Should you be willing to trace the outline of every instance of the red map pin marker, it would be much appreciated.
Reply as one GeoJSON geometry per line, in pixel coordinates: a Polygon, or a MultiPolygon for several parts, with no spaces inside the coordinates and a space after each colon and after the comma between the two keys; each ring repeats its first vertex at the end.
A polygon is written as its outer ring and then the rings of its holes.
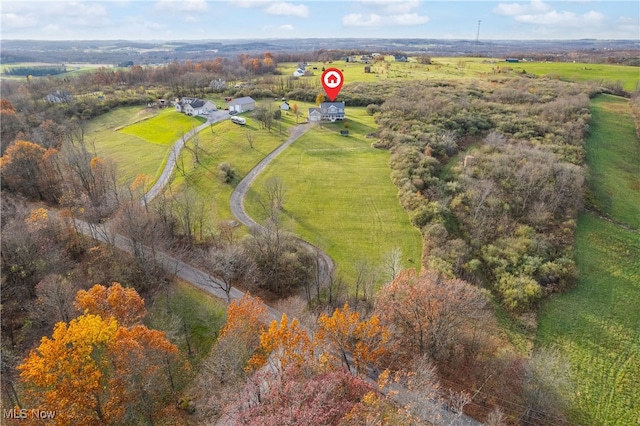
{"type": "Polygon", "coordinates": [[[342,73],[339,69],[335,68],[329,68],[324,71],[322,75],[321,80],[323,87],[328,97],[333,102],[337,97],[340,91],[344,81],[344,78],[342,73]]]}

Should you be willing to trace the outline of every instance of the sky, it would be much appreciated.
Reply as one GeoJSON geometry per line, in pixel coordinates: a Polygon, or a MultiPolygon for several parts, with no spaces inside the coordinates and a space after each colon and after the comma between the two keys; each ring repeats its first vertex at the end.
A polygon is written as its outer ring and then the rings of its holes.
{"type": "Polygon", "coordinates": [[[1,0],[0,4],[1,22],[0,37],[4,39],[35,40],[192,40],[295,38],[402,38],[475,39],[480,20],[480,40],[611,39],[640,40],[640,1],[599,1],[581,0],[547,1],[540,0],[518,1],[348,0],[335,1],[307,0],[102,0],[63,1],[51,0],[1,0]]]}

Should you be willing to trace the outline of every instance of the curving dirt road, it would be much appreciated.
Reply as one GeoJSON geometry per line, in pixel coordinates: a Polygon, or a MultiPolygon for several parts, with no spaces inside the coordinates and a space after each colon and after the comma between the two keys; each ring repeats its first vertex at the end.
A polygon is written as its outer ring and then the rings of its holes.
{"type": "MultiPolygon", "coordinates": [[[[250,186],[257,177],[265,168],[269,163],[296,140],[313,127],[314,123],[305,123],[296,126],[291,129],[289,138],[277,148],[268,155],[249,172],[240,182],[236,187],[231,195],[230,204],[231,210],[235,217],[243,224],[250,228],[257,229],[264,229],[264,227],[251,218],[244,209],[244,200],[250,186]]],[[[333,261],[324,251],[304,240],[297,238],[298,241],[308,252],[317,257],[319,267],[318,276],[322,286],[327,283],[335,267],[333,261]]]]}

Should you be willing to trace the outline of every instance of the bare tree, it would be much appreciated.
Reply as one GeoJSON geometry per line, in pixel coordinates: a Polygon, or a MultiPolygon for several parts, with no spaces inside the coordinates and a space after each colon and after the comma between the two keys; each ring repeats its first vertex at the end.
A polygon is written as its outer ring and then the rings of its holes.
{"type": "Polygon", "coordinates": [[[386,271],[388,275],[388,280],[391,281],[398,275],[402,268],[402,252],[400,248],[397,247],[388,252],[384,260],[384,266],[386,271]]]}
{"type": "Polygon", "coordinates": [[[255,136],[251,131],[247,130],[245,133],[245,137],[251,149],[255,148],[254,147],[255,136]]]}
{"type": "Polygon", "coordinates": [[[255,276],[255,267],[251,259],[240,246],[231,246],[230,245],[219,249],[213,248],[207,251],[203,256],[202,263],[206,271],[210,275],[208,281],[212,287],[221,289],[225,293],[228,304],[231,300],[230,293],[233,287],[243,283],[246,286],[251,286],[250,282],[255,276]]]}
{"type": "Polygon", "coordinates": [[[259,200],[263,208],[272,220],[277,220],[278,213],[281,211],[286,200],[286,188],[282,179],[276,176],[268,179],[267,180],[264,185],[265,200],[259,200]]]}
{"type": "Polygon", "coordinates": [[[73,303],[78,289],[73,283],[64,277],[56,274],[49,274],[36,286],[37,301],[35,305],[42,318],[46,318],[58,322],[60,321],[67,322],[71,319],[75,311],[73,303]]]}

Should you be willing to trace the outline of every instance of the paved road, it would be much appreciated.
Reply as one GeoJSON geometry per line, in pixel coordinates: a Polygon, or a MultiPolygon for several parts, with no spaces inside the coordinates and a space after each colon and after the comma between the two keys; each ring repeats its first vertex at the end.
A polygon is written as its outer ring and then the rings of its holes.
{"type": "Polygon", "coordinates": [[[202,130],[214,123],[230,118],[228,111],[222,110],[218,110],[209,115],[206,122],[190,131],[185,135],[174,142],[166,164],[160,176],[151,189],[144,196],[147,203],[157,196],[167,184],[175,167],[180,152],[189,139],[202,130]]]}
{"type": "MultiPolygon", "coordinates": [[[[230,204],[231,210],[235,217],[243,224],[250,228],[264,229],[264,227],[251,218],[244,209],[244,200],[250,186],[269,163],[301,136],[311,129],[314,124],[310,123],[306,123],[295,126],[291,129],[289,138],[282,144],[268,155],[247,174],[236,187],[231,195],[230,204]]],[[[318,276],[322,284],[327,283],[331,274],[335,267],[331,258],[321,249],[303,240],[298,238],[299,243],[311,254],[318,257],[319,265],[318,276]]]]}

